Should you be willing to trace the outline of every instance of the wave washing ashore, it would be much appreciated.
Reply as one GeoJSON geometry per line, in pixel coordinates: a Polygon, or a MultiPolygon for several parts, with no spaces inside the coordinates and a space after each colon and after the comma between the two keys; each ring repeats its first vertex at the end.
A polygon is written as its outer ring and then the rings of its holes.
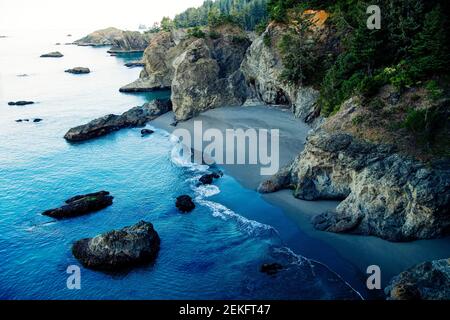
{"type": "Polygon", "coordinates": [[[117,91],[118,86],[136,77],[138,70],[126,68],[123,64],[137,56],[110,57],[105,48],[86,48],[64,45],[64,59],[41,61],[38,53],[47,52],[56,35],[48,34],[46,38],[33,37],[33,47],[18,59],[15,54],[30,35],[11,34],[5,50],[0,57],[2,79],[0,147],[3,151],[0,156],[0,242],[1,272],[0,298],[5,299],[361,299],[360,295],[335,273],[324,265],[305,258],[291,250],[282,235],[294,226],[281,210],[264,201],[259,194],[243,187],[227,174],[209,186],[198,186],[197,179],[210,168],[184,161],[173,149],[175,143],[166,131],[150,127],[155,133],[141,138],[140,129],[123,130],[98,139],[76,144],[67,143],[62,137],[69,128],[107,113],[120,113],[146,101],[165,96],[167,92],[125,96],[117,91]],[[80,264],[71,254],[71,246],[77,240],[134,224],[141,220],[152,222],[161,239],[160,251],[154,263],[121,273],[104,273],[81,268],[81,290],[69,290],[66,285],[68,266],[80,264]],[[45,210],[59,206],[63,200],[77,194],[86,194],[107,189],[114,198],[113,204],[102,211],[70,219],[56,221],[40,214],[45,210]],[[174,206],[175,197],[190,193],[197,205],[195,210],[188,214],[181,214],[174,206]],[[91,74],[76,76],[63,72],[70,66],[81,64],[88,60],[91,74]],[[278,228],[262,222],[269,213],[271,217],[283,217],[286,228],[278,228]],[[261,272],[262,265],[276,263],[283,266],[275,275],[261,272]],[[7,101],[22,98],[33,100],[36,104],[25,106],[8,106],[7,101]],[[41,122],[15,122],[20,118],[42,118],[41,122]],[[232,200],[235,204],[231,210],[221,199],[232,200]],[[50,91],[49,83],[55,84],[50,91]],[[16,76],[26,73],[27,77],[16,76]]]}

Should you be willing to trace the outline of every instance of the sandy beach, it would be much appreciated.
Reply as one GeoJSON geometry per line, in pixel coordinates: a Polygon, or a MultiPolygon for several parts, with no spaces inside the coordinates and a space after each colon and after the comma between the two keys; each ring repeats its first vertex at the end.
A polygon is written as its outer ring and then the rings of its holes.
{"type": "MultiPolygon", "coordinates": [[[[450,254],[450,237],[433,240],[425,240],[402,243],[395,243],[373,237],[354,235],[328,233],[315,230],[309,220],[314,216],[339,204],[333,201],[321,201],[309,202],[294,198],[289,190],[284,190],[273,194],[263,195],[266,200],[272,204],[283,209],[284,213],[292,220],[305,236],[305,239],[298,239],[302,254],[308,258],[317,260],[325,264],[345,278],[357,270],[361,278],[361,283],[350,283],[357,289],[363,290],[365,286],[365,278],[367,266],[376,265],[380,266],[382,274],[382,285],[385,286],[393,276],[416,264],[430,260],[448,258],[450,254]]],[[[151,122],[152,126],[171,132],[176,128],[185,128],[192,132],[194,121],[202,121],[203,129],[216,128],[223,132],[227,129],[270,128],[280,130],[280,166],[286,165],[303,150],[305,139],[311,128],[299,120],[294,118],[289,110],[266,106],[253,106],[251,107],[228,107],[210,110],[193,119],[180,123],[175,127],[170,125],[173,121],[173,113],[168,113],[151,122]]],[[[256,165],[222,165],[226,173],[232,176],[245,187],[254,190],[265,177],[260,175],[260,167],[256,165]]]]}

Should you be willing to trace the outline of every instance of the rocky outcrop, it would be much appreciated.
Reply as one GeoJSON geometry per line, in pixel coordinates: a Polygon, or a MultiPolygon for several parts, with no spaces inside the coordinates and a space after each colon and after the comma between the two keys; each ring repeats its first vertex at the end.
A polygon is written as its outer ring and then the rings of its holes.
{"type": "Polygon", "coordinates": [[[39,57],[44,58],[59,58],[63,57],[63,54],[58,51],[54,51],[56,52],[45,53],[47,54],[43,54],[39,57]]]}
{"type": "Polygon", "coordinates": [[[148,122],[171,110],[172,105],[170,100],[156,100],[131,109],[121,115],[110,114],[92,121],[87,124],[76,127],[71,129],[65,134],[64,138],[68,141],[74,142],[83,141],[98,137],[103,136],[112,132],[117,131],[123,128],[140,127],[144,126],[148,122]]]}
{"type": "Polygon", "coordinates": [[[384,289],[388,300],[450,300],[450,257],[449,259],[445,259],[422,263],[407,270],[401,273],[392,279],[389,285],[384,289]]]}
{"type": "Polygon", "coordinates": [[[51,209],[44,212],[42,214],[53,218],[60,219],[75,217],[98,211],[112,205],[113,199],[109,192],[103,191],[100,192],[83,195],[76,196],[65,201],[66,205],[56,209],[51,209]]]}
{"type": "Polygon", "coordinates": [[[183,121],[195,116],[201,112],[217,107],[224,106],[242,105],[247,97],[247,87],[240,66],[250,42],[244,33],[238,29],[229,28],[221,30],[219,39],[198,39],[191,43],[183,54],[174,61],[175,72],[172,84],[172,94],[173,108],[176,119],[183,121]]]}
{"type": "Polygon", "coordinates": [[[151,262],[156,258],[160,247],[160,239],[158,234],[151,223],[141,221],[135,225],[118,230],[114,230],[97,236],[93,238],[83,239],[78,241],[73,244],[72,251],[73,255],[87,268],[98,270],[117,271],[127,268],[151,262]]]}
{"type": "Polygon", "coordinates": [[[78,40],[74,41],[74,44],[81,46],[106,46],[114,44],[114,39],[121,38],[123,31],[113,27],[104,29],[98,30],[78,40]]]}
{"type": "Polygon", "coordinates": [[[144,67],[145,65],[145,63],[141,60],[133,60],[135,61],[131,61],[124,64],[125,66],[130,68],[137,67],[144,67]]]}
{"type": "Polygon", "coordinates": [[[156,34],[151,40],[147,48],[145,49],[143,58],[144,66],[139,79],[119,89],[122,92],[132,92],[149,91],[170,89],[172,83],[174,72],[174,67],[173,65],[175,58],[179,56],[185,49],[185,47],[193,40],[184,38],[185,34],[181,31],[175,31],[171,32],[161,32],[156,34]]]}
{"type": "Polygon", "coordinates": [[[209,185],[213,183],[214,179],[219,179],[221,176],[221,174],[217,172],[214,172],[210,174],[206,174],[202,175],[199,179],[199,182],[204,185],[209,185]]]}
{"type": "Polygon", "coordinates": [[[75,68],[65,70],[66,73],[79,74],[87,74],[91,72],[89,68],[83,67],[73,67],[75,68]]]}
{"type": "Polygon", "coordinates": [[[153,134],[154,132],[153,130],[149,129],[142,129],[141,131],[141,135],[142,137],[153,134]]]}
{"type": "Polygon", "coordinates": [[[153,35],[152,33],[142,33],[138,31],[123,31],[121,35],[111,39],[112,43],[112,46],[108,53],[117,53],[138,52],[143,52],[149,44],[150,40],[153,35]]]}
{"type": "Polygon", "coordinates": [[[273,276],[275,275],[284,268],[281,264],[277,263],[272,263],[268,264],[265,264],[261,265],[260,270],[260,272],[264,273],[268,275],[273,276]]]}
{"type": "Polygon", "coordinates": [[[377,236],[392,241],[406,241],[416,239],[425,239],[443,236],[450,232],[450,176],[448,168],[442,167],[431,168],[417,161],[396,153],[392,147],[373,144],[357,139],[349,134],[340,132],[332,133],[320,129],[308,137],[305,149],[291,166],[289,173],[273,179],[276,183],[264,182],[259,189],[270,191],[282,188],[289,184],[295,186],[294,197],[306,200],[315,200],[324,199],[343,200],[334,211],[329,211],[315,217],[312,222],[317,229],[332,232],[346,232],[377,236]]]}
{"type": "Polygon", "coordinates": [[[295,116],[309,123],[318,116],[319,111],[316,105],[319,96],[319,92],[311,86],[290,85],[281,80],[281,75],[284,68],[277,44],[282,37],[287,31],[286,26],[273,23],[268,26],[265,32],[255,39],[249,49],[242,63],[241,69],[251,90],[250,99],[256,99],[266,104],[290,106],[295,116]]]}
{"type": "Polygon", "coordinates": [[[176,206],[178,209],[179,210],[184,213],[187,213],[195,209],[195,205],[190,196],[186,195],[182,195],[182,196],[177,197],[176,202],[176,206]]]}
{"type": "Polygon", "coordinates": [[[19,101],[12,101],[8,102],[8,105],[11,106],[23,106],[28,105],[36,103],[32,101],[25,101],[21,100],[19,101]]]}

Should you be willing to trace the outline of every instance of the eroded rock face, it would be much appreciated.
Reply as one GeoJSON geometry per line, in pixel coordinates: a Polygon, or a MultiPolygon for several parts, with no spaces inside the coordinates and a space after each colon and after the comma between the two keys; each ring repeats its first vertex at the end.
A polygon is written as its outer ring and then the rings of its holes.
{"type": "Polygon", "coordinates": [[[105,46],[114,44],[113,40],[117,38],[121,38],[123,31],[113,27],[108,28],[95,31],[84,37],[78,40],[74,41],[74,44],[81,46],[105,46]]]}
{"type": "Polygon", "coordinates": [[[145,49],[143,58],[144,68],[141,73],[139,79],[119,89],[122,92],[132,92],[149,91],[170,89],[172,83],[174,72],[174,68],[173,63],[176,57],[178,57],[192,40],[188,39],[181,40],[184,34],[177,34],[181,31],[173,32],[161,32],[154,35],[146,49],[145,49]]]}
{"type": "Polygon", "coordinates": [[[401,273],[392,279],[389,285],[384,289],[388,300],[450,300],[450,257],[449,259],[445,259],[422,263],[407,270],[401,273]]]}
{"type": "Polygon", "coordinates": [[[152,224],[144,221],[141,221],[135,225],[112,231],[99,235],[93,238],[83,239],[75,242],[72,248],[72,253],[85,267],[98,270],[116,271],[145,263],[152,262],[157,256],[160,246],[160,239],[158,234],[154,229],[152,224]]]}
{"type": "Polygon", "coordinates": [[[244,34],[237,31],[222,34],[219,39],[198,39],[191,43],[185,52],[174,61],[175,72],[172,84],[172,97],[174,114],[177,120],[186,120],[206,110],[222,106],[242,105],[245,101],[248,93],[244,77],[240,69],[240,65],[250,42],[244,34]]]}
{"type": "Polygon", "coordinates": [[[112,46],[108,53],[139,52],[143,52],[148,46],[150,41],[154,34],[148,33],[145,34],[138,31],[123,31],[119,37],[113,37],[111,40],[112,46]]]}
{"type": "Polygon", "coordinates": [[[110,114],[92,121],[87,124],[76,127],[71,129],[65,134],[64,138],[69,141],[74,142],[87,140],[105,135],[112,132],[117,131],[123,128],[140,127],[144,126],[148,122],[171,110],[172,105],[170,100],[156,100],[131,109],[119,116],[119,115],[110,114]]]}
{"type": "Polygon", "coordinates": [[[251,99],[256,99],[266,104],[291,106],[292,110],[295,116],[307,122],[314,120],[318,115],[316,103],[319,96],[319,92],[310,86],[303,87],[290,85],[281,81],[281,74],[284,68],[278,49],[277,43],[286,31],[286,27],[275,24],[270,24],[265,32],[253,41],[242,63],[241,68],[247,83],[251,90],[251,99]],[[269,46],[264,39],[271,39],[269,46]]]}
{"type": "Polygon", "coordinates": [[[113,199],[109,192],[104,191],[100,191],[100,192],[83,195],[79,195],[71,198],[65,201],[66,205],[56,209],[47,210],[41,214],[54,218],[58,219],[62,219],[80,216],[86,214],[93,212],[98,211],[112,205],[113,199]]]}
{"type": "MultiPolygon", "coordinates": [[[[280,184],[281,188],[287,184],[286,179],[295,186],[294,196],[306,200],[315,200],[324,199],[343,200],[335,211],[326,212],[315,217],[312,222],[317,229],[332,232],[350,232],[367,235],[373,235],[392,241],[406,241],[416,239],[425,239],[439,237],[450,233],[450,177],[448,168],[430,168],[419,162],[397,154],[393,148],[382,145],[376,145],[353,138],[349,133],[330,133],[321,129],[308,137],[305,149],[291,166],[290,175],[284,175],[280,184]]],[[[270,191],[280,189],[265,181],[260,188],[270,191]]]]}

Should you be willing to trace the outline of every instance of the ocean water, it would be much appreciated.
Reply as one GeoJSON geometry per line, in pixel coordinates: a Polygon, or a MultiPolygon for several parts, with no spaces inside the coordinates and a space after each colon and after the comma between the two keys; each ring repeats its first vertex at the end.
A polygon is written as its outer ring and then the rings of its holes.
{"type": "Polygon", "coordinates": [[[165,131],[155,128],[155,134],[142,138],[138,129],[128,129],[84,143],[69,144],[62,137],[68,129],[109,113],[119,113],[156,98],[168,97],[170,93],[120,94],[117,88],[136,79],[141,68],[128,69],[123,65],[126,61],[136,59],[138,55],[110,56],[105,48],[91,48],[54,44],[69,42],[85,34],[81,32],[70,38],[66,37],[67,32],[62,30],[36,34],[1,31],[7,38],[0,39],[0,182],[0,299],[358,299],[359,295],[338,275],[321,263],[306,259],[286,240],[285,234],[295,228],[281,210],[267,203],[256,192],[244,188],[227,174],[211,186],[197,186],[197,178],[212,168],[191,163],[179,156],[179,144],[165,131]],[[71,245],[76,240],[134,224],[140,220],[152,222],[161,239],[161,248],[155,263],[120,273],[103,273],[81,268],[81,290],[69,290],[66,285],[68,275],[65,271],[69,265],[80,265],[71,253],[71,245]],[[73,219],[57,221],[41,215],[44,210],[60,206],[71,196],[107,189],[114,197],[114,204],[102,211],[73,219]],[[189,193],[195,200],[197,208],[191,214],[180,214],[174,207],[175,197],[189,193]],[[262,263],[279,262],[286,267],[275,276],[269,276],[259,271],[262,263]],[[76,66],[90,67],[92,72],[87,75],[66,74],[63,70],[76,66]],[[65,54],[62,59],[39,58],[40,54],[58,50],[65,54]],[[37,104],[26,106],[8,106],[7,101],[32,100],[37,104]],[[14,122],[25,118],[43,118],[42,122],[14,122]]]}

